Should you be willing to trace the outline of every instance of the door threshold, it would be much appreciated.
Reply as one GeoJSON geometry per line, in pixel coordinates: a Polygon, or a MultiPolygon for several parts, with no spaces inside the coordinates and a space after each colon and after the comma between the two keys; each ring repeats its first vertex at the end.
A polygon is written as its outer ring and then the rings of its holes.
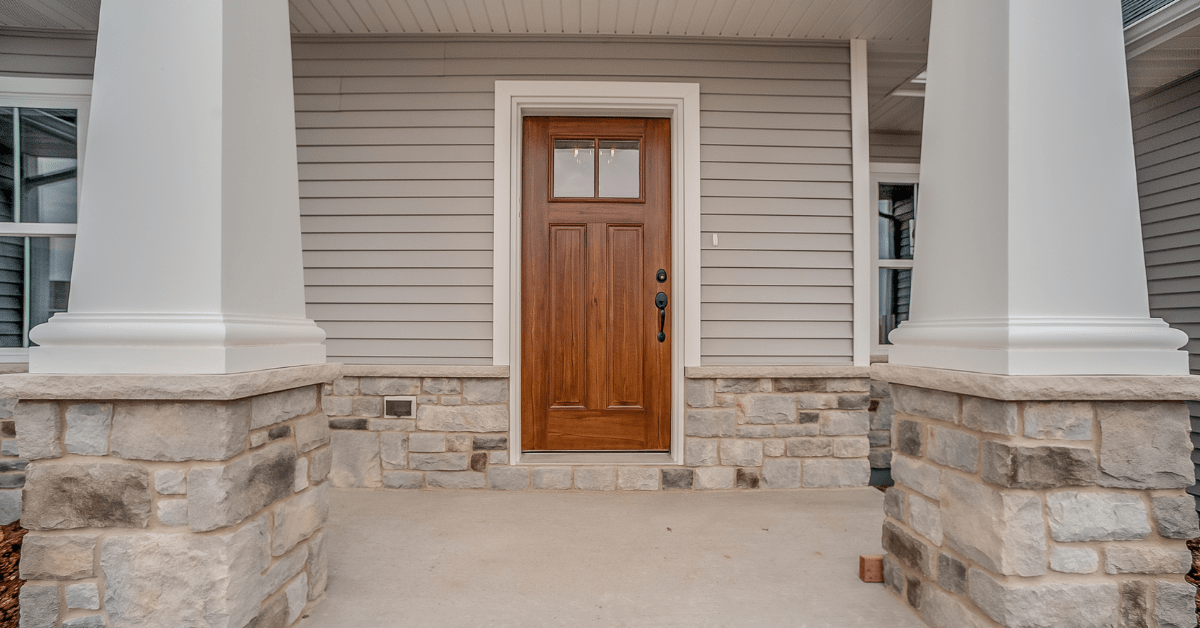
{"type": "Polygon", "coordinates": [[[666,466],[680,464],[667,452],[629,452],[581,451],[579,452],[522,452],[517,463],[521,465],[645,465],[666,466]]]}

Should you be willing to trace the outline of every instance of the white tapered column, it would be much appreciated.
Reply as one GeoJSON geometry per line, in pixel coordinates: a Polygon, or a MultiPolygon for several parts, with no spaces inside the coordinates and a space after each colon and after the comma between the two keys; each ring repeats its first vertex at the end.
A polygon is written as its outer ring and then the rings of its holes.
{"type": "Polygon", "coordinates": [[[101,10],[89,130],[69,310],[31,332],[30,371],[46,373],[227,373],[325,362],[324,332],[305,316],[299,220],[298,186],[288,10],[286,0],[187,0],[104,0],[101,10]]]}
{"type": "Polygon", "coordinates": [[[1186,335],[1149,316],[1119,0],[995,0],[987,2],[933,0],[911,320],[891,334],[890,363],[1012,375],[1075,374],[1187,374],[1186,335]]]}

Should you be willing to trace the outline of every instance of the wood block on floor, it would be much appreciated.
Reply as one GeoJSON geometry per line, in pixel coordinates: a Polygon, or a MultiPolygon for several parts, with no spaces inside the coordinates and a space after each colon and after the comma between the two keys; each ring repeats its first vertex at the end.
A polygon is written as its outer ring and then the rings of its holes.
{"type": "Polygon", "coordinates": [[[859,559],[859,577],[863,582],[874,583],[883,583],[882,555],[860,555],[859,559]]]}

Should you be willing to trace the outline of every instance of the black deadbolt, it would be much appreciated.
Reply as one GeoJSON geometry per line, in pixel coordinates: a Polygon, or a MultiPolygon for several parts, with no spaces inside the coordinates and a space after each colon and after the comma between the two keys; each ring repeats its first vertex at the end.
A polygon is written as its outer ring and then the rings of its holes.
{"type": "Polygon", "coordinates": [[[656,274],[656,279],[658,283],[664,283],[667,279],[667,274],[665,269],[659,269],[656,274]]]}

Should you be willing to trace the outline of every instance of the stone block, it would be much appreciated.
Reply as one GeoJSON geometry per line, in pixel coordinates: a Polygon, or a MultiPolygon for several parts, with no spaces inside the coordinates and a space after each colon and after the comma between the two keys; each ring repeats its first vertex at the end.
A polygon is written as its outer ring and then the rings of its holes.
{"type": "Polygon", "coordinates": [[[707,408],[714,406],[715,392],[715,381],[708,379],[687,379],[685,382],[685,396],[687,406],[691,408],[707,408]]]}
{"type": "Polygon", "coordinates": [[[870,418],[868,412],[864,410],[847,411],[839,410],[822,411],[820,418],[820,431],[821,435],[838,436],[865,436],[869,431],[870,418]]]}
{"type": "Polygon", "coordinates": [[[936,545],[941,547],[943,539],[943,530],[940,510],[937,504],[917,495],[913,495],[909,501],[909,524],[912,529],[936,545]]]}
{"type": "Polygon", "coordinates": [[[919,422],[901,419],[895,422],[896,436],[895,450],[907,455],[915,457],[920,457],[922,452],[923,436],[922,426],[919,422]]]}
{"type": "Polygon", "coordinates": [[[533,489],[555,490],[561,490],[570,489],[572,485],[572,469],[569,467],[543,467],[532,469],[531,480],[531,485],[533,489]]]}
{"type": "MultiPolygon", "coordinates": [[[[660,490],[661,471],[656,468],[628,467],[620,467],[618,471],[618,489],[623,490],[660,490]]],[[[710,380],[688,380],[692,381],[712,381],[710,380]]]]}
{"type": "Polygon", "coordinates": [[[256,429],[268,426],[311,413],[316,410],[319,391],[316,386],[307,386],[258,396],[251,399],[251,429],[256,429]]]}
{"type": "Polygon", "coordinates": [[[407,468],[407,459],[409,434],[403,433],[386,432],[380,434],[380,456],[383,469],[402,469],[407,468]]]}
{"type": "Polygon", "coordinates": [[[19,445],[20,457],[26,460],[35,460],[61,457],[63,451],[59,436],[62,424],[59,403],[51,401],[21,401],[15,407],[13,412],[19,445]]]}
{"type": "Polygon", "coordinates": [[[89,582],[83,583],[72,584],[65,587],[65,600],[68,608],[72,609],[95,610],[99,610],[100,604],[98,587],[96,583],[89,582]]]}
{"type": "Polygon", "coordinates": [[[154,486],[157,493],[161,495],[182,495],[186,493],[186,469],[159,469],[154,472],[154,486]]]}
{"type": "Polygon", "coordinates": [[[663,490],[683,490],[692,489],[694,482],[694,473],[692,469],[674,468],[662,468],[661,483],[663,490]]]}
{"type": "Polygon", "coordinates": [[[20,578],[24,580],[74,580],[94,576],[94,553],[98,537],[92,534],[51,535],[30,531],[22,540],[19,570],[20,578]]]}
{"type": "Polygon", "coordinates": [[[310,483],[315,484],[324,481],[327,477],[330,471],[332,463],[332,447],[324,447],[313,452],[310,457],[310,483]]]}
{"type": "MultiPolygon", "coordinates": [[[[356,397],[352,398],[351,415],[358,417],[381,417],[383,414],[383,399],[380,397],[356,397]]],[[[367,429],[364,423],[364,427],[359,429],[367,429]]]]}
{"type": "Polygon", "coordinates": [[[826,457],[832,455],[833,450],[832,439],[828,438],[821,438],[801,437],[786,439],[786,452],[788,457],[826,457]]]}
{"type": "Polygon", "coordinates": [[[695,469],[694,489],[703,490],[715,490],[730,489],[734,488],[736,476],[736,469],[731,467],[704,467],[695,469]]]}
{"type": "Polygon", "coordinates": [[[803,487],[808,488],[823,488],[864,487],[868,485],[870,477],[870,469],[869,462],[864,459],[805,459],[803,463],[803,487]]]}
{"type": "Polygon", "coordinates": [[[163,534],[147,532],[107,537],[102,543],[100,564],[105,578],[105,607],[112,625],[124,628],[158,628],[166,626],[202,626],[214,628],[233,628],[247,625],[259,612],[264,595],[259,585],[260,575],[269,564],[266,525],[260,520],[233,532],[219,535],[163,534]]]}
{"type": "Polygon", "coordinates": [[[299,619],[307,602],[308,583],[307,582],[307,574],[302,573],[291,582],[287,586],[283,591],[287,601],[288,612],[286,625],[290,625],[299,619]]]}
{"type": "Polygon", "coordinates": [[[717,379],[715,382],[715,393],[729,393],[738,394],[758,392],[760,384],[760,379],[717,379]]]}
{"type": "Polygon", "coordinates": [[[1164,537],[1175,539],[1189,539],[1200,536],[1200,528],[1198,524],[1195,499],[1188,494],[1178,496],[1157,496],[1153,498],[1153,511],[1159,534],[1164,537]]]}
{"type": "MultiPolygon", "coordinates": [[[[798,414],[795,397],[769,394],[748,394],[738,398],[738,404],[748,424],[777,424],[796,423],[798,414]]],[[[756,387],[758,380],[754,380],[756,387]]]]}
{"type": "Polygon", "coordinates": [[[21,587],[19,594],[19,628],[55,628],[60,609],[58,587],[54,585],[27,585],[21,587]]]}
{"type": "Polygon", "coordinates": [[[1196,586],[1184,582],[1159,581],[1154,584],[1156,589],[1154,619],[1157,623],[1157,628],[1192,628],[1192,624],[1196,621],[1196,586]]]}
{"type": "Polygon", "coordinates": [[[338,417],[351,415],[352,411],[352,398],[348,397],[322,397],[322,411],[329,416],[338,417]]]}
{"type": "Polygon", "coordinates": [[[462,391],[460,379],[448,378],[424,378],[422,391],[427,394],[435,395],[460,394],[462,391]]]}
{"type": "Polygon", "coordinates": [[[0,490],[0,525],[7,525],[21,518],[22,508],[22,490],[0,490]]]}
{"type": "Polygon", "coordinates": [[[942,482],[942,520],[946,545],[950,548],[996,573],[1007,575],[1035,576],[1046,572],[1047,548],[1041,501],[1036,495],[1001,492],[967,478],[946,473],[942,482]]]}
{"type": "Polygon", "coordinates": [[[719,394],[715,394],[715,407],[737,407],[737,395],[731,394],[719,394]]]}
{"type": "Polygon", "coordinates": [[[864,437],[845,437],[833,439],[833,456],[839,458],[862,458],[868,456],[870,449],[870,445],[868,439],[864,437]]]}
{"type": "Polygon", "coordinates": [[[156,515],[158,519],[163,525],[170,526],[183,526],[188,525],[188,507],[186,499],[162,499],[157,502],[156,511],[156,515]]]}
{"type": "Polygon", "coordinates": [[[736,412],[732,409],[701,409],[697,410],[688,410],[686,417],[685,432],[687,436],[708,437],[731,437],[735,435],[737,427],[736,420],[736,412]]]}
{"type": "Polygon", "coordinates": [[[1099,567],[1099,558],[1097,552],[1093,549],[1085,547],[1073,547],[1055,546],[1050,549],[1050,568],[1055,571],[1066,573],[1079,573],[1083,574],[1094,573],[1099,567]]]}
{"type": "Polygon", "coordinates": [[[269,429],[268,434],[268,439],[271,441],[279,440],[288,437],[292,435],[291,425],[277,425],[269,429]]]}
{"type": "Polygon", "coordinates": [[[1146,507],[1138,495],[1112,492],[1100,493],[1062,491],[1051,493],[1047,496],[1047,507],[1051,536],[1055,541],[1064,542],[1127,540],[1145,539],[1151,532],[1146,507]]]}
{"type": "Polygon", "coordinates": [[[21,519],[23,526],[28,529],[65,529],[97,527],[145,528],[149,523],[151,499],[149,471],[139,465],[116,463],[78,463],[38,462],[28,466],[21,519]]]}
{"type": "Polygon", "coordinates": [[[1194,469],[1190,457],[1193,446],[1189,439],[1189,417],[1187,405],[1183,403],[1154,403],[1129,402],[1125,403],[1095,403],[1101,433],[1100,466],[1101,473],[1098,482],[1104,486],[1132,488],[1185,488],[1195,484],[1194,469]]]}
{"type": "Polygon", "coordinates": [[[297,459],[295,467],[293,483],[293,492],[298,492],[304,490],[310,485],[309,476],[309,459],[302,457],[297,459]]]}
{"type": "MultiPolygon", "coordinates": [[[[802,437],[815,436],[819,434],[819,425],[815,422],[810,423],[785,425],[778,425],[774,426],[774,435],[781,438],[802,437]]],[[[742,429],[739,428],[739,435],[742,429]]]]}
{"type": "Polygon", "coordinates": [[[889,448],[871,448],[868,457],[869,463],[873,469],[890,469],[892,452],[889,448]]]}
{"type": "Polygon", "coordinates": [[[761,483],[761,473],[759,469],[748,469],[740,468],[736,470],[736,486],[740,489],[756,489],[760,487],[761,483]]]}
{"type": "Polygon", "coordinates": [[[303,570],[309,558],[309,549],[307,544],[302,544],[286,553],[273,563],[261,579],[261,590],[264,595],[268,596],[280,590],[290,580],[303,570]]]}
{"type": "Polygon", "coordinates": [[[574,484],[577,489],[591,491],[601,491],[614,490],[616,486],[616,470],[611,467],[577,467],[574,472],[574,484]]]}
{"type": "Polygon", "coordinates": [[[884,510],[885,516],[890,517],[901,522],[908,522],[905,515],[907,502],[907,493],[901,489],[892,486],[885,491],[884,502],[884,510]]]}
{"type": "Polygon", "coordinates": [[[920,605],[920,614],[923,621],[931,628],[989,628],[990,624],[956,598],[934,587],[922,587],[920,605]]]}
{"type": "Polygon", "coordinates": [[[773,457],[779,457],[785,455],[786,451],[786,441],[782,439],[769,439],[763,441],[763,452],[764,456],[773,457]]]}
{"type": "Polygon", "coordinates": [[[331,437],[330,421],[323,413],[295,420],[292,424],[299,452],[307,452],[329,442],[331,437]]]}
{"type": "Polygon", "coordinates": [[[933,425],[930,430],[930,438],[926,449],[928,458],[934,462],[969,473],[974,473],[978,470],[979,452],[979,440],[967,432],[954,429],[949,429],[933,425]]]}
{"type": "Polygon", "coordinates": [[[324,526],[328,515],[328,484],[323,483],[294,496],[275,507],[273,519],[271,555],[280,556],[286,553],[302,541],[324,526]]]}
{"type": "Polygon", "coordinates": [[[1110,574],[1186,574],[1191,567],[1192,560],[1191,553],[1182,543],[1177,543],[1178,547],[1166,547],[1143,544],[1125,545],[1111,545],[1105,548],[1105,571],[1110,574]]]}
{"type": "Polygon", "coordinates": [[[883,526],[882,543],[883,549],[901,563],[913,569],[926,576],[932,577],[937,554],[936,549],[925,542],[910,534],[890,520],[885,520],[883,526]]]}
{"type": "Polygon", "coordinates": [[[1066,581],[1051,581],[1030,585],[997,581],[981,569],[971,568],[968,576],[970,597],[986,615],[1003,626],[1014,628],[1092,628],[1116,626],[1118,594],[1116,582],[1097,583],[1066,581]]]}
{"type": "Polygon", "coordinates": [[[699,466],[716,466],[719,462],[719,440],[713,439],[686,438],[685,441],[685,464],[692,467],[699,466]]]}
{"type": "Polygon", "coordinates": [[[359,394],[360,388],[360,379],[355,377],[342,377],[332,383],[333,394],[339,396],[354,396],[359,394]]]}
{"type": "Polygon", "coordinates": [[[891,390],[893,400],[896,411],[912,415],[933,419],[951,422],[957,422],[959,410],[959,401],[957,395],[947,392],[893,384],[891,390]]]}
{"type": "Polygon", "coordinates": [[[509,418],[506,406],[448,406],[420,405],[417,414],[417,428],[424,431],[461,432],[503,432],[509,429],[509,418]]]}
{"type": "Polygon", "coordinates": [[[6,440],[0,441],[0,455],[15,457],[19,455],[19,449],[17,441],[12,438],[6,440]]]}
{"type": "Polygon", "coordinates": [[[920,607],[922,585],[922,581],[919,577],[911,576],[906,576],[906,589],[905,594],[908,604],[915,609],[919,611],[920,607]]]}
{"type": "Polygon", "coordinates": [[[381,419],[373,418],[368,420],[368,429],[371,431],[383,432],[381,431],[404,432],[410,432],[415,430],[415,420],[411,419],[397,419],[383,418],[381,419]]]}
{"type": "Polygon", "coordinates": [[[783,458],[771,458],[765,460],[762,469],[762,484],[765,489],[780,489],[799,488],[801,484],[801,476],[802,468],[801,461],[783,458]]]}
{"type": "Polygon", "coordinates": [[[453,396],[442,396],[440,399],[440,404],[446,406],[454,406],[461,405],[462,401],[462,397],[458,395],[453,396]]]}
{"type": "Polygon", "coordinates": [[[498,378],[478,379],[470,378],[463,380],[463,399],[468,404],[492,404],[507,403],[509,395],[507,379],[498,378]]]}
{"type": "Polygon", "coordinates": [[[421,383],[420,378],[365,377],[364,377],[359,381],[359,391],[361,395],[372,396],[416,395],[420,393],[421,383]]]}
{"type": "Polygon", "coordinates": [[[470,454],[468,467],[473,471],[485,471],[488,464],[488,454],[485,452],[477,452],[470,454]]]}
{"type": "Polygon", "coordinates": [[[509,464],[507,451],[489,451],[487,453],[488,465],[499,464],[509,464]]]}
{"type": "Polygon", "coordinates": [[[460,471],[469,469],[469,455],[465,453],[409,453],[409,468],[416,470],[439,471],[460,471]]]}
{"type": "Polygon", "coordinates": [[[129,459],[161,461],[214,460],[227,460],[246,450],[250,421],[250,402],[244,400],[229,403],[193,402],[140,402],[122,403],[115,407],[109,449],[114,457],[129,459]]]}
{"type": "Polygon", "coordinates": [[[868,410],[870,405],[870,399],[869,394],[845,394],[837,396],[837,408],[848,410],[868,410]]]}
{"type": "Polygon", "coordinates": [[[967,568],[965,564],[950,554],[942,553],[938,555],[937,568],[937,584],[947,591],[962,595],[967,595],[967,568]]]}
{"type": "Polygon", "coordinates": [[[105,628],[106,624],[103,614],[93,614],[64,620],[62,623],[62,628],[105,628]]]}
{"type": "Polygon", "coordinates": [[[413,452],[426,453],[446,452],[446,438],[444,434],[415,433],[411,435],[409,443],[409,450],[413,452]]]}
{"type": "Polygon", "coordinates": [[[962,424],[967,427],[989,433],[1007,435],[1013,435],[1017,434],[1018,412],[1016,403],[976,397],[965,396],[963,401],[962,424]]]}
{"type": "Polygon", "coordinates": [[[526,490],[530,484],[529,468],[511,466],[495,466],[488,471],[488,488],[496,490],[526,490]]]}
{"type": "Polygon", "coordinates": [[[1092,436],[1092,427],[1095,412],[1091,403],[1083,402],[1025,402],[1023,411],[1024,425],[1024,435],[1028,438],[1070,440],[1090,440],[1092,436]]]}
{"type": "Polygon", "coordinates": [[[255,515],[273,502],[292,494],[296,460],[295,450],[288,442],[277,442],[223,465],[192,468],[187,474],[188,527],[195,532],[204,532],[235,524],[255,515]]]}
{"type": "Polygon", "coordinates": [[[375,488],[381,486],[381,464],[378,434],[369,432],[347,431],[334,431],[331,442],[332,456],[329,478],[335,487],[344,488],[348,487],[375,488]]]}
{"type": "Polygon", "coordinates": [[[472,471],[430,471],[425,474],[426,484],[432,488],[463,489],[476,489],[485,487],[485,473],[472,471]]]}
{"type": "Polygon", "coordinates": [[[281,593],[271,597],[262,605],[262,609],[245,628],[285,628],[289,612],[286,596],[281,593]]]}
{"type": "MultiPolygon", "coordinates": [[[[721,439],[719,448],[721,464],[733,467],[744,467],[761,466],[763,459],[763,446],[762,441],[754,440],[728,439],[721,439]]],[[[732,477],[732,469],[729,476],[732,477]]]]}
{"type": "Polygon", "coordinates": [[[905,456],[894,454],[891,463],[891,473],[896,484],[910,488],[932,499],[940,499],[942,474],[938,468],[919,460],[905,456]]]}
{"type": "Polygon", "coordinates": [[[451,434],[446,437],[446,451],[453,452],[469,452],[473,450],[473,436],[470,434],[451,434]]]}
{"type": "Polygon", "coordinates": [[[113,404],[90,403],[69,405],[66,410],[66,422],[65,445],[68,452],[73,454],[102,456],[107,454],[109,434],[111,429],[113,413],[113,404]]]}
{"type": "Polygon", "coordinates": [[[309,541],[309,549],[306,568],[307,567],[309,589],[308,600],[313,600],[320,596],[326,589],[328,570],[328,558],[325,541],[326,535],[323,530],[314,534],[309,541]]]}
{"type": "Polygon", "coordinates": [[[902,567],[894,557],[886,553],[882,559],[884,583],[895,595],[902,595],[904,590],[904,572],[902,567]]]}
{"type": "Polygon", "coordinates": [[[839,396],[830,394],[801,393],[797,395],[797,405],[800,410],[808,410],[835,409],[839,407],[839,396]]]}
{"type": "Polygon", "coordinates": [[[1084,486],[1094,483],[1096,476],[1096,456],[1092,450],[1078,447],[1045,446],[1031,447],[1019,447],[1000,442],[986,441],[982,447],[982,465],[981,476],[985,481],[1002,487],[1015,488],[1044,489],[1071,486],[1084,486]]]}
{"type": "Polygon", "coordinates": [[[413,471],[396,471],[384,470],[382,476],[383,486],[387,488],[406,489],[421,489],[424,485],[424,473],[413,471]]]}

